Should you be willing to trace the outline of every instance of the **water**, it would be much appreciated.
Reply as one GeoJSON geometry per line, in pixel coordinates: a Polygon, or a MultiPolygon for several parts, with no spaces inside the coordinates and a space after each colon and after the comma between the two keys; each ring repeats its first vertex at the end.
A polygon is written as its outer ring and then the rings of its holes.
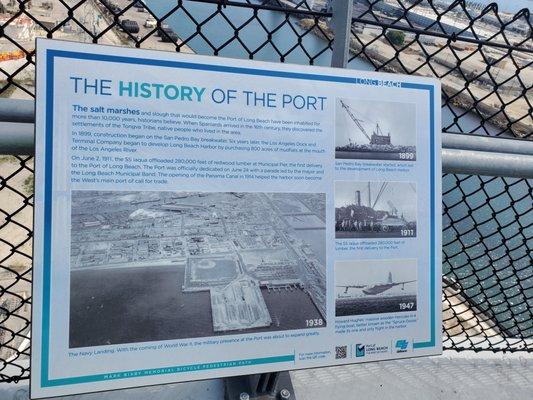
{"type": "Polygon", "coordinates": [[[500,326],[507,329],[507,336],[528,337],[533,336],[533,322],[527,300],[533,297],[533,276],[532,257],[530,247],[533,234],[533,211],[531,207],[531,190],[526,180],[490,178],[473,176],[468,178],[457,187],[454,175],[443,178],[444,202],[449,208],[443,219],[443,226],[447,227],[453,225],[453,229],[445,229],[443,233],[444,252],[449,258],[443,265],[443,273],[459,281],[469,297],[492,311],[494,318],[502,322],[500,326]],[[463,191],[467,200],[463,202],[463,191]]]}
{"type": "Polygon", "coordinates": [[[307,229],[305,230],[296,230],[294,234],[301,240],[307,244],[311,247],[314,253],[321,262],[324,267],[326,266],[326,256],[325,233],[325,229],[307,229]]]}
{"type": "MultiPolygon", "coordinates": [[[[301,45],[298,45],[298,38],[297,34],[301,35],[305,32],[297,25],[297,20],[291,17],[292,28],[286,24],[286,19],[283,13],[268,11],[260,11],[259,16],[261,23],[256,19],[249,21],[253,15],[253,11],[247,8],[229,7],[222,10],[228,21],[220,14],[215,15],[217,7],[213,5],[192,2],[186,2],[185,7],[190,17],[181,9],[167,18],[165,22],[198,54],[216,55],[233,58],[250,58],[249,53],[253,53],[254,60],[279,62],[282,57],[285,62],[300,64],[309,64],[309,57],[314,58],[314,64],[329,66],[331,58],[331,50],[327,49],[328,44],[311,33],[302,38],[301,45]],[[202,34],[206,39],[196,34],[197,23],[205,22],[201,29],[202,34]],[[235,27],[242,27],[238,34],[239,40],[234,40],[235,27]],[[268,32],[273,32],[271,41],[268,40],[268,32]],[[194,35],[191,41],[186,40],[194,35]]],[[[161,16],[169,12],[176,3],[165,0],[148,0],[146,2],[156,15],[161,16]]],[[[357,59],[351,63],[351,67],[356,69],[371,70],[372,68],[361,60],[357,59]]]]}
{"type": "Polygon", "coordinates": [[[395,296],[361,297],[360,298],[342,299],[337,299],[335,303],[335,315],[338,317],[386,313],[411,312],[417,310],[416,295],[399,295],[395,296]],[[406,309],[406,305],[409,305],[409,309],[406,309]]]}
{"type": "MultiPolygon", "coordinates": [[[[263,10],[258,13],[262,23],[253,18],[253,11],[245,8],[229,7],[223,9],[223,13],[229,22],[219,13],[214,5],[186,1],[185,6],[190,16],[180,10],[169,17],[166,21],[183,40],[193,37],[187,44],[198,54],[247,59],[252,52],[254,60],[294,63],[308,65],[311,57],[314,65],[330,66],[331,51],[324,40],[311,33],[305,35],[298,44],[299,36],[304,34],[304,30],[299,27],[295,18],[290,18],[291,26],[287,25],[284,13],[263,10]],[[196,34],[197,24],[204,22],[200,31],[204,37],[196,34]],[[239,41],[235,39],[235,27],[242,27],[238,34],[239,41]],[[267,31],[274,31],[277,27],[270,43],[267,31]]],[[[475,229],[461,237],[461,242],[456,240],[454,232],[448,229],[444,234],[443,243],[450,243],[444,250],[449,255],[459,253],[444,266],[445,273],[449,272],[452,266],[465,287],[473,286],[468,295],[481,302],[489,301],[493,310],[500,313],[495,317],[509,326],[516,325],[516,321],[525,320],[520,330],[524,336],[533,335],[533,321],[527,319],[527,304],[523,295],[531,297],[533,293],[533,278],[531,274],[531,258],[528,247],[520,244],[522,236],[517,234],[518,224],[512,223],[516,217],[513,213],[502,212],[492,223],[477,224],[475,229]],[[497,284],[498,279],[511,278],[513,274],[521,279],[524,290],[522,295],[517,287],[505,290],[508,297],[519,295],[508,303],[501,294],[503,289],[497,284]],[[479,278],[483,287],[476,286],[479,278]],[[480,241],[479,232],[484,236],[480,241]]],[[[512,186],[508,190],[510,196],[495,194],[506,193],[503,180],[495,179],[483,186],[486,193],[482,191],[479,179],[474,177],[461,182],[460,187],[467,195],[470,208],[477,203],[485,205],[468,217],[467,205],[462,199],[462,193],[457,189],[445,195],[443,201],[446,205],[460,204],[448,210],[448,216],[444,217],[443,226],[448,226],[451,222],[463,232],[470,231],[474,223],[491,219],[492,209],[502,210],[510,206],[512,200],[520,199],[514,206],[518,214],[522,214],[521,221],[525,237],[531,237],[531,225],[533,217],[521,209],[531,207],[531,195],[525,182],[512,186]]],[[[497,135],[500,129],[489,124],[480,129],[480,118],[471,112],[459,118],[456,126],[451,126],[450,131],[497,135]]],[[[166,0],[145,0],[151,9],[159,16],[166,14],[177,3],[166,0]]],[[[442,127],[453,125],[454,113],[461,115],[465,111],[454,107],[442,109],[442,127]]],[[[351,61],[348,68],[366,71],[374,70],[373,66],[358,58],[351,61]]],[[[443,193],[456,186],[455,177],[449,175],[443,178],[443,193]]]]}
{"type": "Polygon", "coordinates": [[[335,159],[350,159],[373,160],[385,160],[408,161],[406,162],[416,161],[416,153],[412,152],[411,154],[413,155],[409,160],[405,160],[400,158],[400,152],[382,152],[374,151],[370,152],[366,151],[345,151],[335,150],[335,159]]]}
{"type": "Polygon", "coordinates": [[[184,273],[184,267],[176,265],[132,268],[95,269],[75,271],[71,275],[70,347],[80,347],[177,339],[296,329],[301,329],[306,326],[306,320],[322,318],[308,295],[298,289],[270,292],[266,289],[262,289],[262,294],[273,322],[270,327],[264,328],[248,329],[244,332],[235,331],[222,333],[214,333],[209,292],[182,292],[184,273]]]}

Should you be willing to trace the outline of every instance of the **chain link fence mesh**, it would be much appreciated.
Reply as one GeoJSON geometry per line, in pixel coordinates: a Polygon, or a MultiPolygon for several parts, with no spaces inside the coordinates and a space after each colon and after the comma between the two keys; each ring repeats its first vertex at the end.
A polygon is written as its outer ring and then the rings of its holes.
{"type": "MultiPolygon", "coordinates": [[[[76,41],[282,62],[318,65],[330,65],[333,37],[331,3],[326,0],[176,0],[171,2],[164,0],[1,0],[0,5],[0,97],[34,98],[35,36],[76,41]]],[[[531,140],[533,133],[531,98],[533,51],[531,18],[528,8],[511,14],[499,10],[496,4],[484,5],[462,0],[355,0],[350,43],[350,68],[439,77],[442,83],[443,112],[443,131],[449,133],[482,134],[531,140]]],[[[446,174],[443,178],[443,316],[444,348],[455,350],[533,352],[533,263],[531,250],[533,238],[533,200],[531,180],[446,174]]],[[[0,156],[0,383],[29,378],[28,366],[31,299],[31,251],[33,200],[33,158],[28,156],[0,156]]]]}

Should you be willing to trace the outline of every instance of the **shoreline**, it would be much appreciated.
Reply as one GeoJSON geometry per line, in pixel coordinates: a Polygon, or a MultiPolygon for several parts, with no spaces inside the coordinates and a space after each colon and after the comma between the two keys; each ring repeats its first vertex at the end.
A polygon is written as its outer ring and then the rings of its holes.
{"type": "MultiPolygon", "coordinates": [[[[131,35],[132,36],[141,37],[142,41],[140,44],[141,48],[154,50],[167,51],[195,54],[194,50],[187,45],[175,32],[178,37],[177,43],[171,42],[163,42],[159,36],[156,36],[155,32],[147,36],[149,32],[153,31],[156,28],[147,28],[144,24],[146,20],[152,18],[151,14],[145,11],[140,13],[136,7],[132,7],[119,18],[122,20],[129,20],[137,22],[139,26],[139,32],[131,35]]],[[[135,47],[135,43],[127,33],[119,29],[119,25],[114,25],[112,30],[116,36],[120,38],[122,46],[135,47]]],[[[101,13],[103,19],[110,25],[114,23],[114,17],[109,14],[109,10],[100,2],[94,0],[90,0],[93,7],[101,13]]],[[[122,9],[128,7],[132,2],[128,0],[115,0],[118,7],[122,9]]]]}

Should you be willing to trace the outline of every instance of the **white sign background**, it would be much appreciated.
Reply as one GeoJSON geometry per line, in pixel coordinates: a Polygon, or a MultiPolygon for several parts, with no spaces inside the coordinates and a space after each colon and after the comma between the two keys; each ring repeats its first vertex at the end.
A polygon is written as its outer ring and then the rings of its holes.
{"type": "MultiPolygon", "coordinates": [[[[31,397],[36,398],[218,377],[436,354],[441,353],[441,228],[440,83],[435,79],[338,69],[258,62],[91,45],[39,39],[37,45],[36,156],[31,397]],[[69,348],[70,300],[71,190],[253,192],[325,193],[326,197],[326,325],[293,330],[254,332],[236,331],[232,334],[212,337],[219,344],[208,344],[206,337],[135,343],[136,351],[116,352],[123,344],[69,348]],[[206,179],[173,178],[164,183],[124,184],[76,181],[72,179],[72,118],[73,104],[190,113],[237,115],[245,119],[314,121],[322,131],[313,135],[313,141],[324,153],[253,152],[149,147],[135,153],[147,158],[162,156],[246,161],[322,163],[324,172],[320,180],[254,179],[206,179]],[[417,302],[416,321],[399,328],[368,332],[348,332],[338,326],[351,318],[335,316],[335,261],[417,259],[417,302]],[[335,239],[335,181],[382,182],[410,182],[416,185],[417,237],[398,239],[399,245],[378,249],[342,245],[368,243],[377,247],[387,238],[335,239]],[[416,161],[335,160],[335,107],[336,98],[411,103],[416,107],[416,161]],[[206,87],[202,103],[149,98],[130,98],[118,96],[115,84],[121,80],[206,87]],[[272,93],[277,97],[276,107],[246,105],[242,96],[230,104],[214,104],[207,96],[214,88],[231,89],[238,94],[248,91],[272,93]],[[326,98],[323,109],[280,108],[280,95],[286,94],[326,98]],[[75,92],[72,77],[111,81],[111,95],[75,92]],[[368,349],[383,348],[387,351],[355,355],[355,347],[366,345],[368,349]],[[408,342],[407,351],[397,352],[397,340],[408,342]],[[347,358],[339,358],[338,349],[345,346],[347,358]],[[356,166],[348,171],[339,168],[340,163],[356,166]],[[284,338],[272,338],[279,332],[284,338]],[[388,167],[377,171],[377,165],[388,167]]],[[[258,140],[280,140],[280,134],[243,128],[240,137],[258,140]]],[[[288,133],[281,138],[287,141],[307,140],[304,133],[288,133]]]]}

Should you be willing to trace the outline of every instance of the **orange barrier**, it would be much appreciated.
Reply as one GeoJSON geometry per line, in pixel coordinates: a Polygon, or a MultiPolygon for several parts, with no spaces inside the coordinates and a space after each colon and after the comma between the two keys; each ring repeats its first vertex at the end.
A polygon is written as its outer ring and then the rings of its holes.
{"type": "Polygon", "coordinates": [[[9,51],[0,53],[0,62],[3,61],[14,60],[24,58],[26,57],[26,53],[23,51],[19,49],[11,51],[9,51]]]}

